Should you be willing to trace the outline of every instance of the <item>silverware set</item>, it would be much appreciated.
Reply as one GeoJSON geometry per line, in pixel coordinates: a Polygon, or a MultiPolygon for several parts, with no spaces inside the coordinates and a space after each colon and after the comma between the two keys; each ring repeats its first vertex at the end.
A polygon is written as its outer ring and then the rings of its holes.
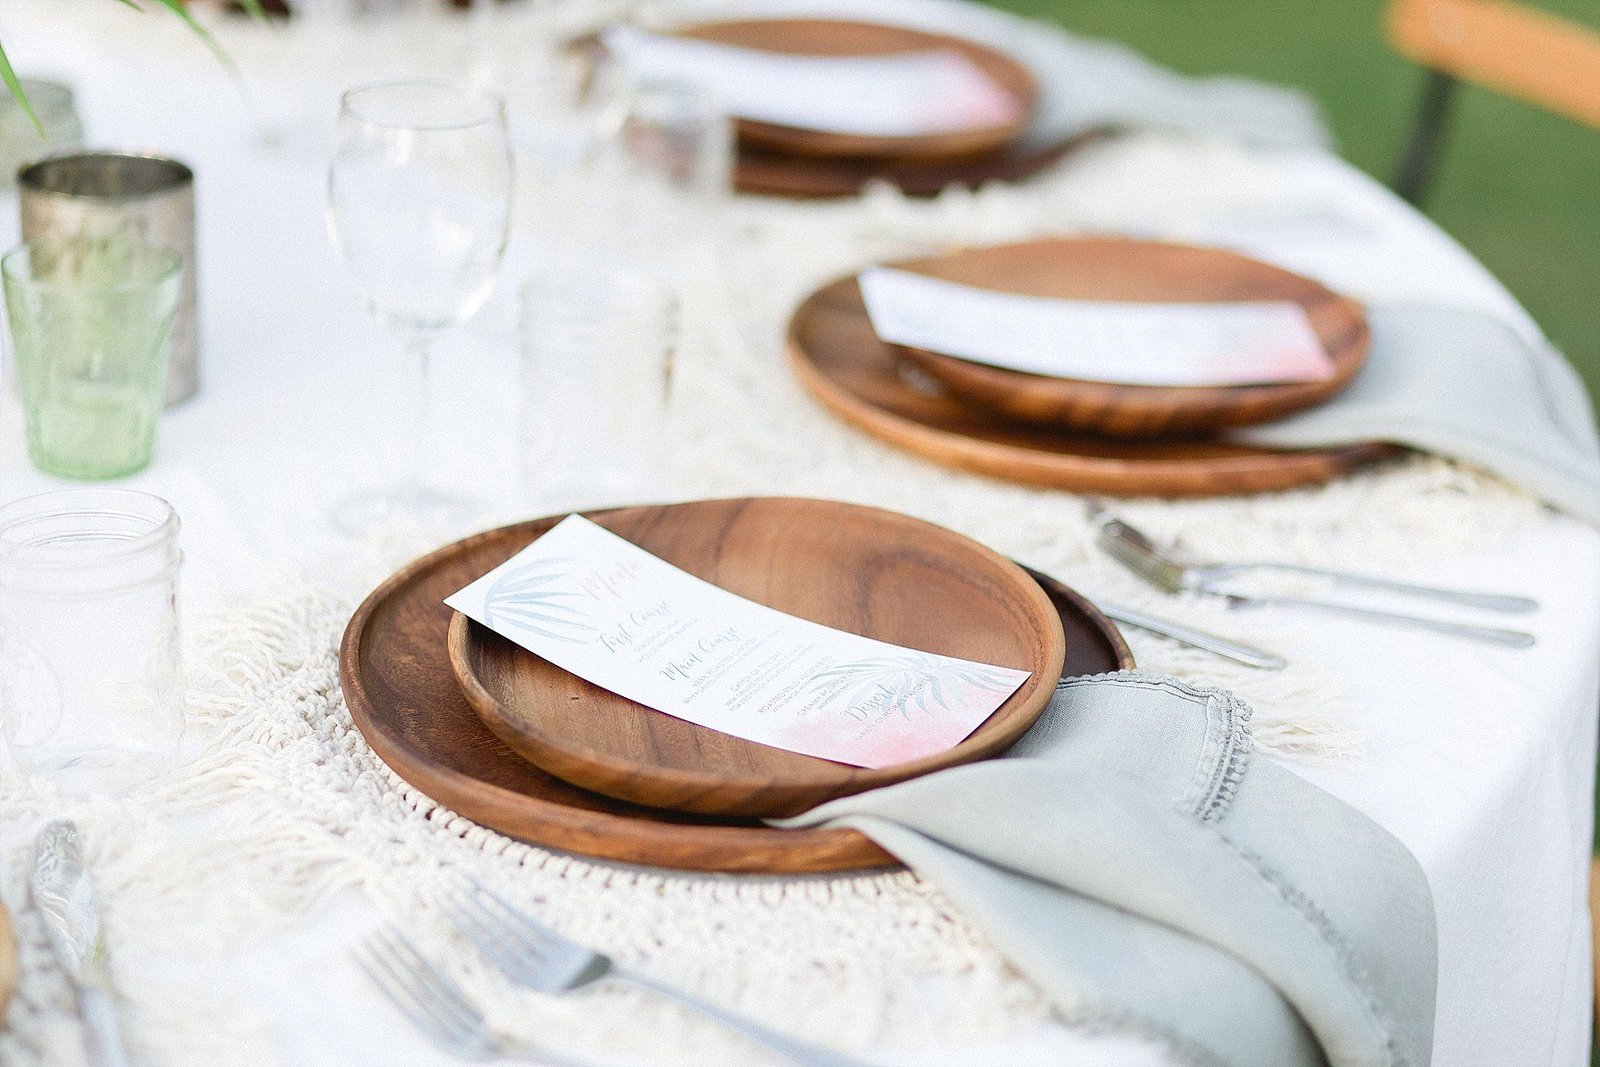
{"type": "MultiPolygon", "coordinates": [[[[1196,593],[1221,597],[1231,608],[1286,607],[1435,633],[1513,648],[1533,646],[1536,637],[1525,631],[1460,622],[1303,596],[1253,593],[1230,584],[1233,580],[1252,574],[1275,573],[1318,577],[1345,588],[1371,591],[1507,614],[1536,612],[1539,602],[1524,596],[1433,587],[1336,570],[1284,563],[1262,562],[1207,564],[1179,560],[1157,546],[1149,537],[1125,521],[1108,515],[1100,506],[1091,504],[1090,516],[1096,525],[1096,543],[1128,570],[1157,589],[1170,594],[1196,593]]],[[[1189,635],[1206,638],[1214,645],[1218,638],[1196,632],[1189,635]]],[[[1173,625],[1158,619],[1152,620],[1169,631],[1173,625]]]]}
{"type": "MultiPolygon", "coordinates": [[[[606,981],[624,982],[654,993],[696,1011],[802,1067],[870,1067],[864,1061],[779,1032],[697,996],[615,964],[608,956],[542,925],[486,887],[473,880],[443,901],[442,911],[455,930],[514,985],[549,995],[560,995],[606,981]]],[[[550,1052],[515,1046],[496,1036],[460,987],[428,960],[404,934],[391,926],[376,931],[356,952],[357,961],[387,998],[441,1049],[465,1059],[525,1058],[579,1067],[591,1067],[576,1060],[552,1058],[550,1052]]]]}

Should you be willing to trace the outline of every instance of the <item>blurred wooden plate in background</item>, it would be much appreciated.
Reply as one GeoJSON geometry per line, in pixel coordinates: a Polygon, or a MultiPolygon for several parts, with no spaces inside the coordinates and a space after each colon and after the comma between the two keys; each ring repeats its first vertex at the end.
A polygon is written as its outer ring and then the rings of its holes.
{"type": "Polygon", "coordinates": [[[1032,73],[1019,61],[995,49],[958,37],[891,25],[829,19],[785,18],[721,21],[674,27],[673,35],[757,51],[810,56],[868,56],[937,51],[956,52],[968,59],[1017,104],[1012,119],[955,131],[904,136],[874,136],[805,129],[739,118],[734,124],[739,144],[794,156],[857,160],[942,161],[995,153],[1017,139],[1030,123],[1038,104],[1039,86],[1032,73]]]}

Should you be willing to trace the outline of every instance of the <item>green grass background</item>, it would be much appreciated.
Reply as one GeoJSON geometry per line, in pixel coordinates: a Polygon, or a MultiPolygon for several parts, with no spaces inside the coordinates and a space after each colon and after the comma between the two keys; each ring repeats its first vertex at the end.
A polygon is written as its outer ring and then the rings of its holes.
{"type": "MultiPolygon", "coordinates": [[[[1485,263],[1527,307],[1587,379],[1592,397],[1600,395],[1600,131],[1472,86],[1460,91],[1427,211],[1485,263]]],[[[1384,0],[991,0],[1000,7],[1056,21],[1076,33],[1118,40],[1171,68],[1190,74],[1240,74],[1303,89],[1320,103],[1345,158],[1388,183],[1415,108],[1424,73],[1389,49],[1383,35],[1384,0]]],[[[1598,0],[1535,0],[1542,9],[1600,30],[1598,0]]]]}

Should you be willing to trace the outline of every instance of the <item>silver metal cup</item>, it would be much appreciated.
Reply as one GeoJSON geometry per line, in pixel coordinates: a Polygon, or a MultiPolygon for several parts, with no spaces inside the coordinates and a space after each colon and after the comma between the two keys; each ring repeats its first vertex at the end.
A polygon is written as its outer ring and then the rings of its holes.
{"type": "Polygon", "coordinates": [[[199,352],[195,234],[194,176],[190,167],[178,161],[153,155],[91,151],[49,156],[23,167],[18,176],[23,239],[130,236],[177,253],[183,261],[183,278],[166,379],[164,401],[170,407],[194,395],[199,385],[199,352]]]}

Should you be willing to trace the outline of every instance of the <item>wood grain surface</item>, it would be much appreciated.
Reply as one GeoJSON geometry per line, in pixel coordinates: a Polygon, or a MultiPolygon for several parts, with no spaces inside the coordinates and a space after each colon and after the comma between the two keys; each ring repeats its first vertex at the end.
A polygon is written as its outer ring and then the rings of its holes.
{"type": "Polygon", "coordinates": [[[1397,447],[1377,442],[1314,450],[1277,450],[1210,438],[1118,439],[1017,423],[958,398],[874,334],[854,275],[828,284],[801,303],[790,320],[788,337],[791,368],[805,387],[837,416],[875,437],[940,464],[1008,480],[1070,490],[1115,495],[1205,496],[1262,492],[1327,481],[1358,466],[1399,453],[1397,447]]]}
{"type": "MultiPolygon", "coordinates": [[[[702,816],[632,805],[573,787],[519,758],[485,727],[458,688],[447,659],[446,634],[453,613],[442,599],[517,552],[556,521],[548,518],[488,532],[445,547],[407,566],[376,589],[354,614],[341,643],[340,678],[353,720],[376,753],[405,780],[433,800],[486,827],[530,843],[612,861],[703,871],[782,873],[853,871],[893,865],[895,860],[858,832],[845,829],[778,830],[751,819],[702,816]]],[[[1113,625],[1078,595],[1058,583],[1042,582],[1066,633],[1063,675],[1077,676],[1133,666],[1132,656],[1113,625]]]]}
{"type": "Polygon", "coordinates": [[[933,197],[952,185],[976,188],[993,181],[1019,182],[1044,171],[1098,135],[1084,134],[1040,147],[1018,147],[955,161],[926,163],[882,160],[816,159],[741,147],[735,160],[734,187],[740,193],[798,199],[838,198],[858,195],[872,182],[884,181],[915,197],[933,197]]]}
{"type": "MultiPolygon", "coordinates": [[[[1600,32],[1593,23],[1594,6],[1587,6],[1588,24],[1540,9],[1540,5],[1490,0],[1390,0],[1385,19],[1388,39],[1398,52],[1425,66],[1496,90],[1600,130],[1600,32]]],[[[1569,8],[1574,14],[1585,9],[1574,5],[1569,8]]]]}
{"type": "Polygon", "coordinates": [[[892,25],[820,18],[773,18],[710,22],[675,28],[672,34],[757,51],[810,56],[867,56],[936,51],[956,52],[966,57],[1017,103],[1014,119],[958,131],[904,136],[870,136],[798,128],[740,118],[734,121],[739,145],[798,157],[916,161],[946,161],[996,153],[1017,139],[1030,123],[1039,99],[1039,85],[1025,65],[1002,52],[963,38],[892,25]]]}
{"type": "Polygon", "coordinates": [[[948,751],[883,768],[860,768],[757,743],[653,710],[567,672],[463,616],[451,623],[449,655],[462,690],[491,730],[528,761],[574,785],[633,803],[703,814],[775,817],[796,814],[833,799],[997,754],[1014,744],[1039,716],[1052,694],[1064,655],[1063,631],[1047,596],[1017,565],[959,534],[897,513],[833,501],[772,497],[694,502],[609,512],[598,520],[606,529],[719,588],[794,616],[907,648],[1031,672],[1031,677],[969,736],[948,751]]]}
{"type": "Polygon", "coordinates": [[[1214,387],[1175,387],[1120,384],[1044,376],[992,366],[913,348],[899,350],[953,393],[1016,421],[1117,437],[1155,437],[1189,435],[1269,421],[1324,402],[1348,386],[1365,363],[1371,336],[1361,305],[1308,278],[1232,252],[1169,243],[1111,238],[1044,239],[965,250],[950,255],[898,264],[905,269],[965,285],[1020,295],[1093,301],[1199,303],[1269,301],[1300,304],[1335,369],[1327,381],[1214,387]]]}

